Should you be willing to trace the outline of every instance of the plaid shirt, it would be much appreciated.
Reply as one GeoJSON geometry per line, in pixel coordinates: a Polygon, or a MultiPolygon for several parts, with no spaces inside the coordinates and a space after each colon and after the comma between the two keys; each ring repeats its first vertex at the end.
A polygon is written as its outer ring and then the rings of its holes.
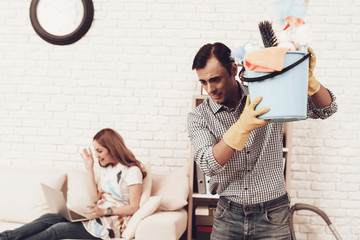
{"type": "MultiPolygon", "coordinates": [[[[248,91],[246,86],[239,84],[242,95],[239,106],[235,109],[216,103],[208,96],[201,104],[188,114],[188,129],[189,135],[194,151],[194,159],[204,173],[210,177],[210,191],[225,197],[229,200],[242,204],[254,204],[271,200],[286,194],[285,183],[283,169],[283,123],[271,123],[252,131],[247,143],[242,151],[236,151],[228,162],[223,167],[218,163],[215,158],[212,151],[213,146],[221,140],[224,134],[239,118],[244,108],[248,91]]],[[[330,106],[320,108],[314,105],[309,96],[308,103],[308,117],[325,119],[337,111],[337,107],[334,95],[329,91],[332,98],[332,102],[330,106]]]]}

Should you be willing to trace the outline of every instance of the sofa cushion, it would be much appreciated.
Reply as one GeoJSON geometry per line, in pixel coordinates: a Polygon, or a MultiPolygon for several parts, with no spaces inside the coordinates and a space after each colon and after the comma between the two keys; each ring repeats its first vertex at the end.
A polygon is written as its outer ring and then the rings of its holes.
{"type": "Polygon", "coordinates": [[[151,196],[161,196],[161,202],[159,208],[161,210],[171,211],[180,209],[187,205],[187,201],[189,193],[189,182],[188,169],[186,166],[173,170],[167,174],[157,175],[153,175],[153,184],[151,196]]]}
{"type": "Polygon", "coordinates": [[[184,208],[176,211],[162,211],[156,212],[143,220],[138,226],[136,230],[135,237],[136,240],[147,240],[151,239],[162,240],[179,240],[186,229],[187,225],[187,212],[184,208]]]}
{"type": "Polygon", "coordinates": [[[0,212],[0,220],[14,222],[24,223],[29,222],[50,211],[41,186],[42,182],[57,189],[61,189],[66,179],[66,175],[65,170],[55,169],[47,169],[31,167],[23,168],[1,167],[0,174],[2,181],[0,181],[0,187],[2,198],[0,212]]]}
{"type": "Polygon", "coordinates": [[[142,207],[140,207],[130,219],[128,224],[122,235],[122,237],[126,239],[130,239],[134,238],[135,234],[135,231],[139,223],[145,218],[155,212],[159,205],[160,205],[161,197],[159,196],[151,196],[142,207]]]}

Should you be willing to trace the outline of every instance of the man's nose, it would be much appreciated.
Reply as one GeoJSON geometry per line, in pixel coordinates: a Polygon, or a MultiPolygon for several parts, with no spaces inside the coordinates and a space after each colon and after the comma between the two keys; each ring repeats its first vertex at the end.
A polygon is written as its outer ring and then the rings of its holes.
{"type": "Polygon", "coordinates": [[[210,93],[213,91],[214,91],[215,87],[214,88],[214,84],[209,83],[207,87],[207,92],[210,93]]]}

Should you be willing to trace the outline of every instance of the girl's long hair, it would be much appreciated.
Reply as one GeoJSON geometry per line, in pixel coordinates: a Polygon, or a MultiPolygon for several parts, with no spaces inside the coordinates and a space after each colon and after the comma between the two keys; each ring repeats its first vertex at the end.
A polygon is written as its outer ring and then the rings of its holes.
{"type": "Polygon", "coordinates": [[[112,156],[112,158],[116,160],[123,165],[128,166],[126,167],[137,166],[141,171],[144,179],[146,176],[146,172],[141,162],[136,159],[134,155],[126,146],[123,139],[120,135],[119,133],[114,130],[109,128],[106,128],[101,130],[94,136],[93,140],[95,140],[102,146],[108,150],[110,155],[112,156]]]}

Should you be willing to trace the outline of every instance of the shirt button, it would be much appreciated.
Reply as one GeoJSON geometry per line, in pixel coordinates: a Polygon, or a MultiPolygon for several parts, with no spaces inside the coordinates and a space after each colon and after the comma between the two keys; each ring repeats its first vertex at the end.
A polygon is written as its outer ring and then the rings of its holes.
{"type": "Polygon", "coordinates": [[[245,152],[248,154],[250,154],[250,151],[245,152]]]}
{"type": "Polygon", "coordinates": [[[248,188],[243,188],[246,190],[248,190],[248,188]]]}

